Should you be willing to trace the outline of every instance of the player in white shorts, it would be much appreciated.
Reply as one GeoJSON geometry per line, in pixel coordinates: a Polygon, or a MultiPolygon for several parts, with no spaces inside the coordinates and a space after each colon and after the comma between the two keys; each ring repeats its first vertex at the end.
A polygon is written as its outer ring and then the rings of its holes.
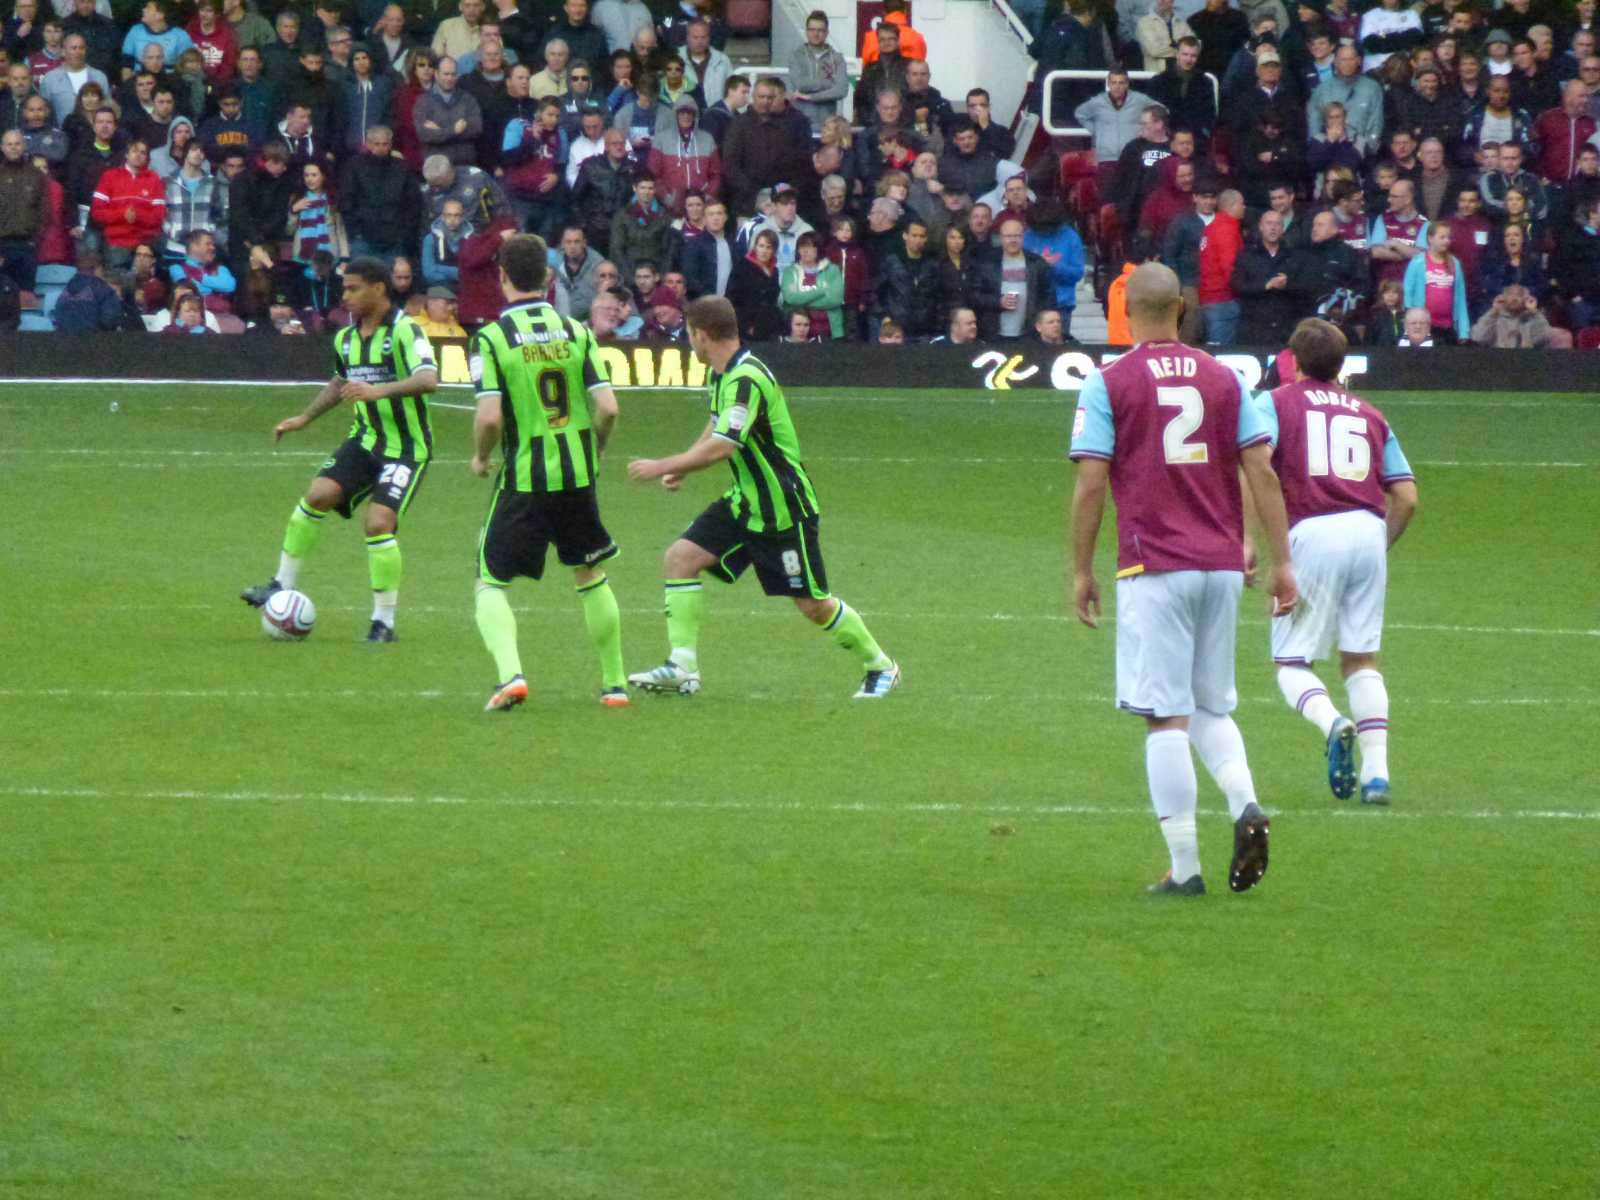
{"type": "Polygon", "coordinates": [[[1331,323],[1309,318],[1298,325],[1289,343],[1296,365],[1296,380],[1271,392],[1271,415],[1276,424],[1273,464],[1279,477],[1290,522],[1290,543],[1302,600],[1293,613],[1272,620],[1271,645],[1280,688],[1288,704],[1319,728],[1326,740],[1329,786],[1336,798],[1350,798],[1359,780],[1362,803],[1386,805],[1391,801],[1387,756],[1388,696],[1376,661],[1382,638],[1388,547],[1398,540],[1417,510],[1417,490],[1412,471],[1394,434],[1379,410],[1337,385],[1346,350],[1346,337],[1331,323]],[[1353,721],[1338,711],[1312,667],[1337,646],[1353,721]],[[1359,742],[1360,764],[1358,777],[1355,750],[1359,742]]]}
{"type": "Polygon", "coordinates": [[[1246,570],[1240,473],[1247,481],[1274,551],[1271,591],[1286,610],[1296,602],[1284,505],[1270,465],[1269,418],[1229,368],[1177,339],[1182,300],[1176,274],[1152,262],[1132,272],[1126,293],[1134,350],[1085,380],[1075,414],[1070,456],[1078,463],[1073,500],[1074,605],[1080,621],[1097,628],[1100,605],[1093,555],[1108,486],[1117,505],[1117,696],[1119,707],[1145,718],[1147,780],[1172,867],[1151,890],[1163,896],[1205,895],[1196,831],[1197,779],[1192,755],[1197,753],[1227,800],[1235,834],[1228,885],[1240,893],[1255,886],[1267,871],[1269,820],[1257,801],[1242,737],[1230,714],[1236,705],[1234,658],[1238,601],[1246,570]]]}

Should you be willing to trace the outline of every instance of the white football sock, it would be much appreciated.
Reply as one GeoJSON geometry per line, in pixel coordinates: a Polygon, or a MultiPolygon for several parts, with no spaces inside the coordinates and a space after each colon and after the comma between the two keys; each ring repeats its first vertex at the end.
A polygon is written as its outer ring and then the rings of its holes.
{"type": "Polygon", "coordinates": [[[1356,721],[1361,757],[1359,780],[1362,785],[1376,778],[1389,779],[1387,752],[1389,701],[1383,677],[1376,669],[1362,669],[1348,676],[1345,681],[1352,717],[1356,721]]]}
{"type": "Polygon", "coordinates": [[[1181,883],[1201,873],[1195,819],[1197,784],[1187,733],[1177,728],[1149,733],[1146,742],[1147,777],[1153,805],[1169,850],[1173,881],[1181,883]]]}
{"type": "Polygon", "coordinates": [[[303,559],[284,553],[280,553],[280,564],[274,577],[277,582],[285,589],[295,589],[298,575],[303,559]]]}
{"type": "Polygon", "coordinates": [[[395,623],[398,594],[397,590],[373,591],[374,605],[372,619],[379,621],[393,629],[395,623]]]}
{"type": "Polygon", "coordinates": [[[1320,678],[1308,668],[1292,666],[1278,666],[1277,682],[1287,703],[1309,721],[1318,727],[1324,738],[1328,737],[1339,714],[1320,678]]]}
{"type": "Polygon", "coordinates": [[[1190,719],[1189,738],[1209,773],[1225,796],[1232,819],[1237,820],[1248,805],[1256,802],[1256,795],[1241,733],[1231,716],[1198,709],[1190,719]]]}

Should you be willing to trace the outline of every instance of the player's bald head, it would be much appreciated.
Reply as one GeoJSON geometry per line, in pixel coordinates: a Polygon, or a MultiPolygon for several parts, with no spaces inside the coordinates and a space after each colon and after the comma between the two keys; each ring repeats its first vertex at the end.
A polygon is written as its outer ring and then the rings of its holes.
{"type": "Polygon", "coordinates": [[[1181,303],[1181,286],[1177,275],[1172,269],[1158,262],[1147,262],[1135,268],[1128,278],[1125,296],[1130,319],[1145,322],[1159,322],[1175,318],[1181,303]]]}

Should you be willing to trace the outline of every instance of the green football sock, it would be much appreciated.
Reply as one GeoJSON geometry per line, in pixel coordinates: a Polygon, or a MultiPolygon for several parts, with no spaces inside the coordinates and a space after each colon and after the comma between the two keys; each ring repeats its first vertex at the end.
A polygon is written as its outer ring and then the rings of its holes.
{"type": "Polygon", "coordinates": [[[326,513],[312,509],[302,500],[296,506],[290,517],[285,533],[279,567],[275,579],[287,589],[296,586],[298,573],[303,560],[309,556],[321,540],[326,528],[326,513]]]}
{"type": "Polygon", "coordinates": [[[602,669],[603,686],[608,689],[625,687],[626,683],[621,642],[619,607],[606,575],[598,580],[578,587],[577,591],[581,601],[587,630],[599,656],[602,669]]]}
{"type": "Polygon", "coordinates": [[[475,598],[476,622],[485,645],[495,660],[500,683],[504,683],[523,673],[518,650],[516,620],[505,588],[480,584],[475,598]]]}
{"type": "Polygon", "coordinates": [[[669,659],[685,672],[698,672],[697,644],[702,612],[702,585],[698,579],[670,579],[665,581],[666,613],[670,651],[669,659]]]}
{"type": "Polygon", "coordinates": [[[858,656],[865,670],[884,670],[893,662],[882,650],[858,614],[840,599],[837,612],[824,628],[837,644],[858,656]]]}
{"type": "Polygon", "coordinates": [[[402,557],[396,536],[390,533],[370,536],[366,540],[369,564],[369,575],[374,598],[373,619],[394,627],[399,584],[402,573],[402,557]]]}

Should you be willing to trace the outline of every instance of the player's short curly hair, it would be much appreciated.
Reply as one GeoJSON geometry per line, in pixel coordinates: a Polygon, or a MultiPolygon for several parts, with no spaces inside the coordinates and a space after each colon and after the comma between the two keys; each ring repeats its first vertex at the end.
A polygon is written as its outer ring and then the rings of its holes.
{"type": "Polygon", "coordinates": [[[1343,366],[1348,346],[1347,338],[1339,328],[1328,321],[1317,318],[1308,318],[1299,322],[1289,340],[1289,348],[1294,355],[1298,370],[1307,377],[1323,382],[1332,382],[1337,379],[1343,366]]]}

